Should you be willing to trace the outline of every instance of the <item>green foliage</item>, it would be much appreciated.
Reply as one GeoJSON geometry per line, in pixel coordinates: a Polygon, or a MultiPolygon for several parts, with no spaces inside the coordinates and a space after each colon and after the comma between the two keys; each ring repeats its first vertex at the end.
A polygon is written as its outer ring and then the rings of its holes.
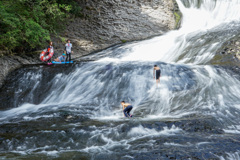
{"type": "Polygon", "coordinates": [[[69,13],[70,13],[78,17],[81,17],[82,15],[81,10],[82,12],[82,9],[76,1],[72,0],[57,0],[57,3],[60,4],[70,6],[70,8],[68,8],[69,13]]]}
{"type": "Polygon", "coordinates": [[[123,40],[125,39],[121,40],[122,43],[126,43],[127,41],[128,40],[123,40]]]}
{"type": "Polygon", "coordinates": [[[60,38],[62,43],[66,43],[67,39],[64,37],[59,36],[59,38],[60,38]]]}
{"type": "Polygon", "coordinates": [[[21,52],[24,51],[29,51],[36,48],[42,47],[45,45],[47,40],[50,40],[50,33],[56,33],[63,29],[64,26],[71,13],[79,14],[80,9],[74,0],[40,0],[1,0],[0,3],[0,50],[5,50],[21,52]]]}

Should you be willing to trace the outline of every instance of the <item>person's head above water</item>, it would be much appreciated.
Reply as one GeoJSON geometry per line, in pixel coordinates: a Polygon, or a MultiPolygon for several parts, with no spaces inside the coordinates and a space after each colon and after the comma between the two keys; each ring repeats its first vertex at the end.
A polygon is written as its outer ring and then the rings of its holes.
{"type": "Polygon", "coordinates": [[[154,65],[154,67],[157,67],[157,65],[154,65]]]}
{"type": "Polygon", "coordinates": [[[126,101],[121,101],[121,104],[124,104],[125,102],[126,101]]]}

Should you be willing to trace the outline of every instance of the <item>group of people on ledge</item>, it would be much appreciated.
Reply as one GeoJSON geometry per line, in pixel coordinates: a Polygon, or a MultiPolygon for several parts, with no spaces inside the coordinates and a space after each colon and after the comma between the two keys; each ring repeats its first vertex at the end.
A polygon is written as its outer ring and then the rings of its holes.
{"type": "MultiPolygon", "coordinates": [[[[71,53],[73,53],[72,48],[72,44],[70,40],[68,38],[66,45],[65,43],[65,48],[61,56],[57,57],[57,58],[53,60],[57,62],[62,62],[71,61],[71,53]]],[[[50,40],[49,45],[47,48],[47,52],[48,51],[52,49],[53,51],[53,42],[51,41],[50,40]]],[[[47,61],[50,62],[51,62],[51,58],[47,61]]]]}
{"type": "MultiPolygon", "coordinates": [[[[132,113],[131,115],[130,112],[133,108],[133,106],[129,103],[124,102],[126,101],[121,101],[121,104],[123,108],[123,112],[125,117],[130,117],[128,118],[132,117],[132,113]]],[[[153,70],[153,76],[154,80],[156,77],[156,84],[157,86],[159,82],[160,84],[161,71],[160,67],[159,67],[156,65],[154,65],[153,70]]]]}

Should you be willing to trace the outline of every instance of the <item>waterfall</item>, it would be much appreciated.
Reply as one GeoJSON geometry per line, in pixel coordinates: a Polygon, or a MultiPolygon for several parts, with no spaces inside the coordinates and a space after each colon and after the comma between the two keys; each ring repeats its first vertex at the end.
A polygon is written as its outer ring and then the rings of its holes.
{"type": "MultiPolygon", "coordinates": [[[[94,118],[105,117],[109,117],[115,109],[118,118],[122,116],[119,103],[122,100],[130,101],[134,106],[134,111],[143,117],[155,116],[162,117],[163,115],[171,117],[202,112],[205,107],[215,110],[221,104],[222,108],[238,106],[230,101],[240,98],[236,93],[240,92],[239,84],[239,80],[230,76],[224,69],[212,67],[209,63],[216,51],[220,48],[223,43],[239,33],[240,2],[223,0],[217,1],[210,0],[196,1],[182,1],[178,0],[179,7],[183,14],[182,25],[180,29],[173,31],[161,36],[139,42],[135,42],[102,51],[96,55],[106,55],[96,61],[87,63],[75,69],[69,74],[65,74],[59,73],[49,81],[51,88],[46,96],[39,105],[53,104],[51,105],[70,104],[82,107],[87,106],[94,108],[94,112],[88,113],[94,118]],[[152,66],[157,63],[162,70],[162,74],[160,88],[156,89],[152,74],[152,66]],[[226,90],[223,94],[221,89],[226,90]]],[[[33,90],[40,90],[35,85],[29,95],[34,98],[33,90]]],[[[41,78],[39,78],[39,73],[36,72],[37,84],[41,83],[41,78]]],[[[36,81],[33,77],[31,81],[36,81]]],[[[4,115],[10,116],[8,113],[4,115]]]]}
{"type": "MultiPolygon", "coordinates": [[[[239,81],[235,78],[228,75],[225,70],[215,68],[208,64],[221,44],[233,37],[238,32],[240,12],[240,2],[236,1],[232,2],[224,0],[218,1],[209,0],[199,1],[182,1],[178,0],[179,7],[183,14],[182,25],[179,30],[172,31],[162,36],[156,37],[152,39],[139,42],[134,42],[114,48],[107,49],[97,54],[108,55],[96,61],[87,63],[77,68],[71,73],[67,75],[59,73],[50,81],[51,89],[40,104],[69,104],[83,106],[89,105],[98,111],[91,113],[93,117],[110,116],[113,110],[119,110],[119,102],[124,99],[131,102],[135,106],[134,111],[140,115],[157,116],[166,115],[171,116],[196,112],[200,112],[203,106],[217,106],[220,99],[215,97],[221,97],[221,101],[231,101],[230,97],[234,99],[240,97],[231,91],[228,85],[230,84],[236,87],[235,91],[239,92],[239,81]],[[159,89],[156,89],[152,74],[152,66],[157,63],[162,71],[161,84],[159,89]],[[214,89],[220,87],[226,89],[225,94],[220,94],[221,90],[214,89]],[[227,76],[219,76],[220,73],[227,76]],[[215,81],[210,85],[209,82],[215,81]],[[208,95],[207,97],[202,95],[208,95]]],[[[41,80],[37,74],[38,79],[37,85],[41,80]]],[[[121,118],[121,112],[117,113],[121,118]]],[[[28,95],[32,95],[33,91],[28,95]]]]}

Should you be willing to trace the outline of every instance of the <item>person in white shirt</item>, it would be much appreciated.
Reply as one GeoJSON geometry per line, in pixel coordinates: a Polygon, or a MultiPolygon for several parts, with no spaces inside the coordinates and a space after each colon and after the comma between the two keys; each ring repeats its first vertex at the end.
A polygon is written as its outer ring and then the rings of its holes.
{"type": "Polygon", "coordinates": [[[66,61],[71,61],[71,53],[73,53],[72,48],[72,44],[71,44],[69,39],[68,39],[66,44],[65,45],[66,54],[67,58],[66,56],[66,61]]]}

